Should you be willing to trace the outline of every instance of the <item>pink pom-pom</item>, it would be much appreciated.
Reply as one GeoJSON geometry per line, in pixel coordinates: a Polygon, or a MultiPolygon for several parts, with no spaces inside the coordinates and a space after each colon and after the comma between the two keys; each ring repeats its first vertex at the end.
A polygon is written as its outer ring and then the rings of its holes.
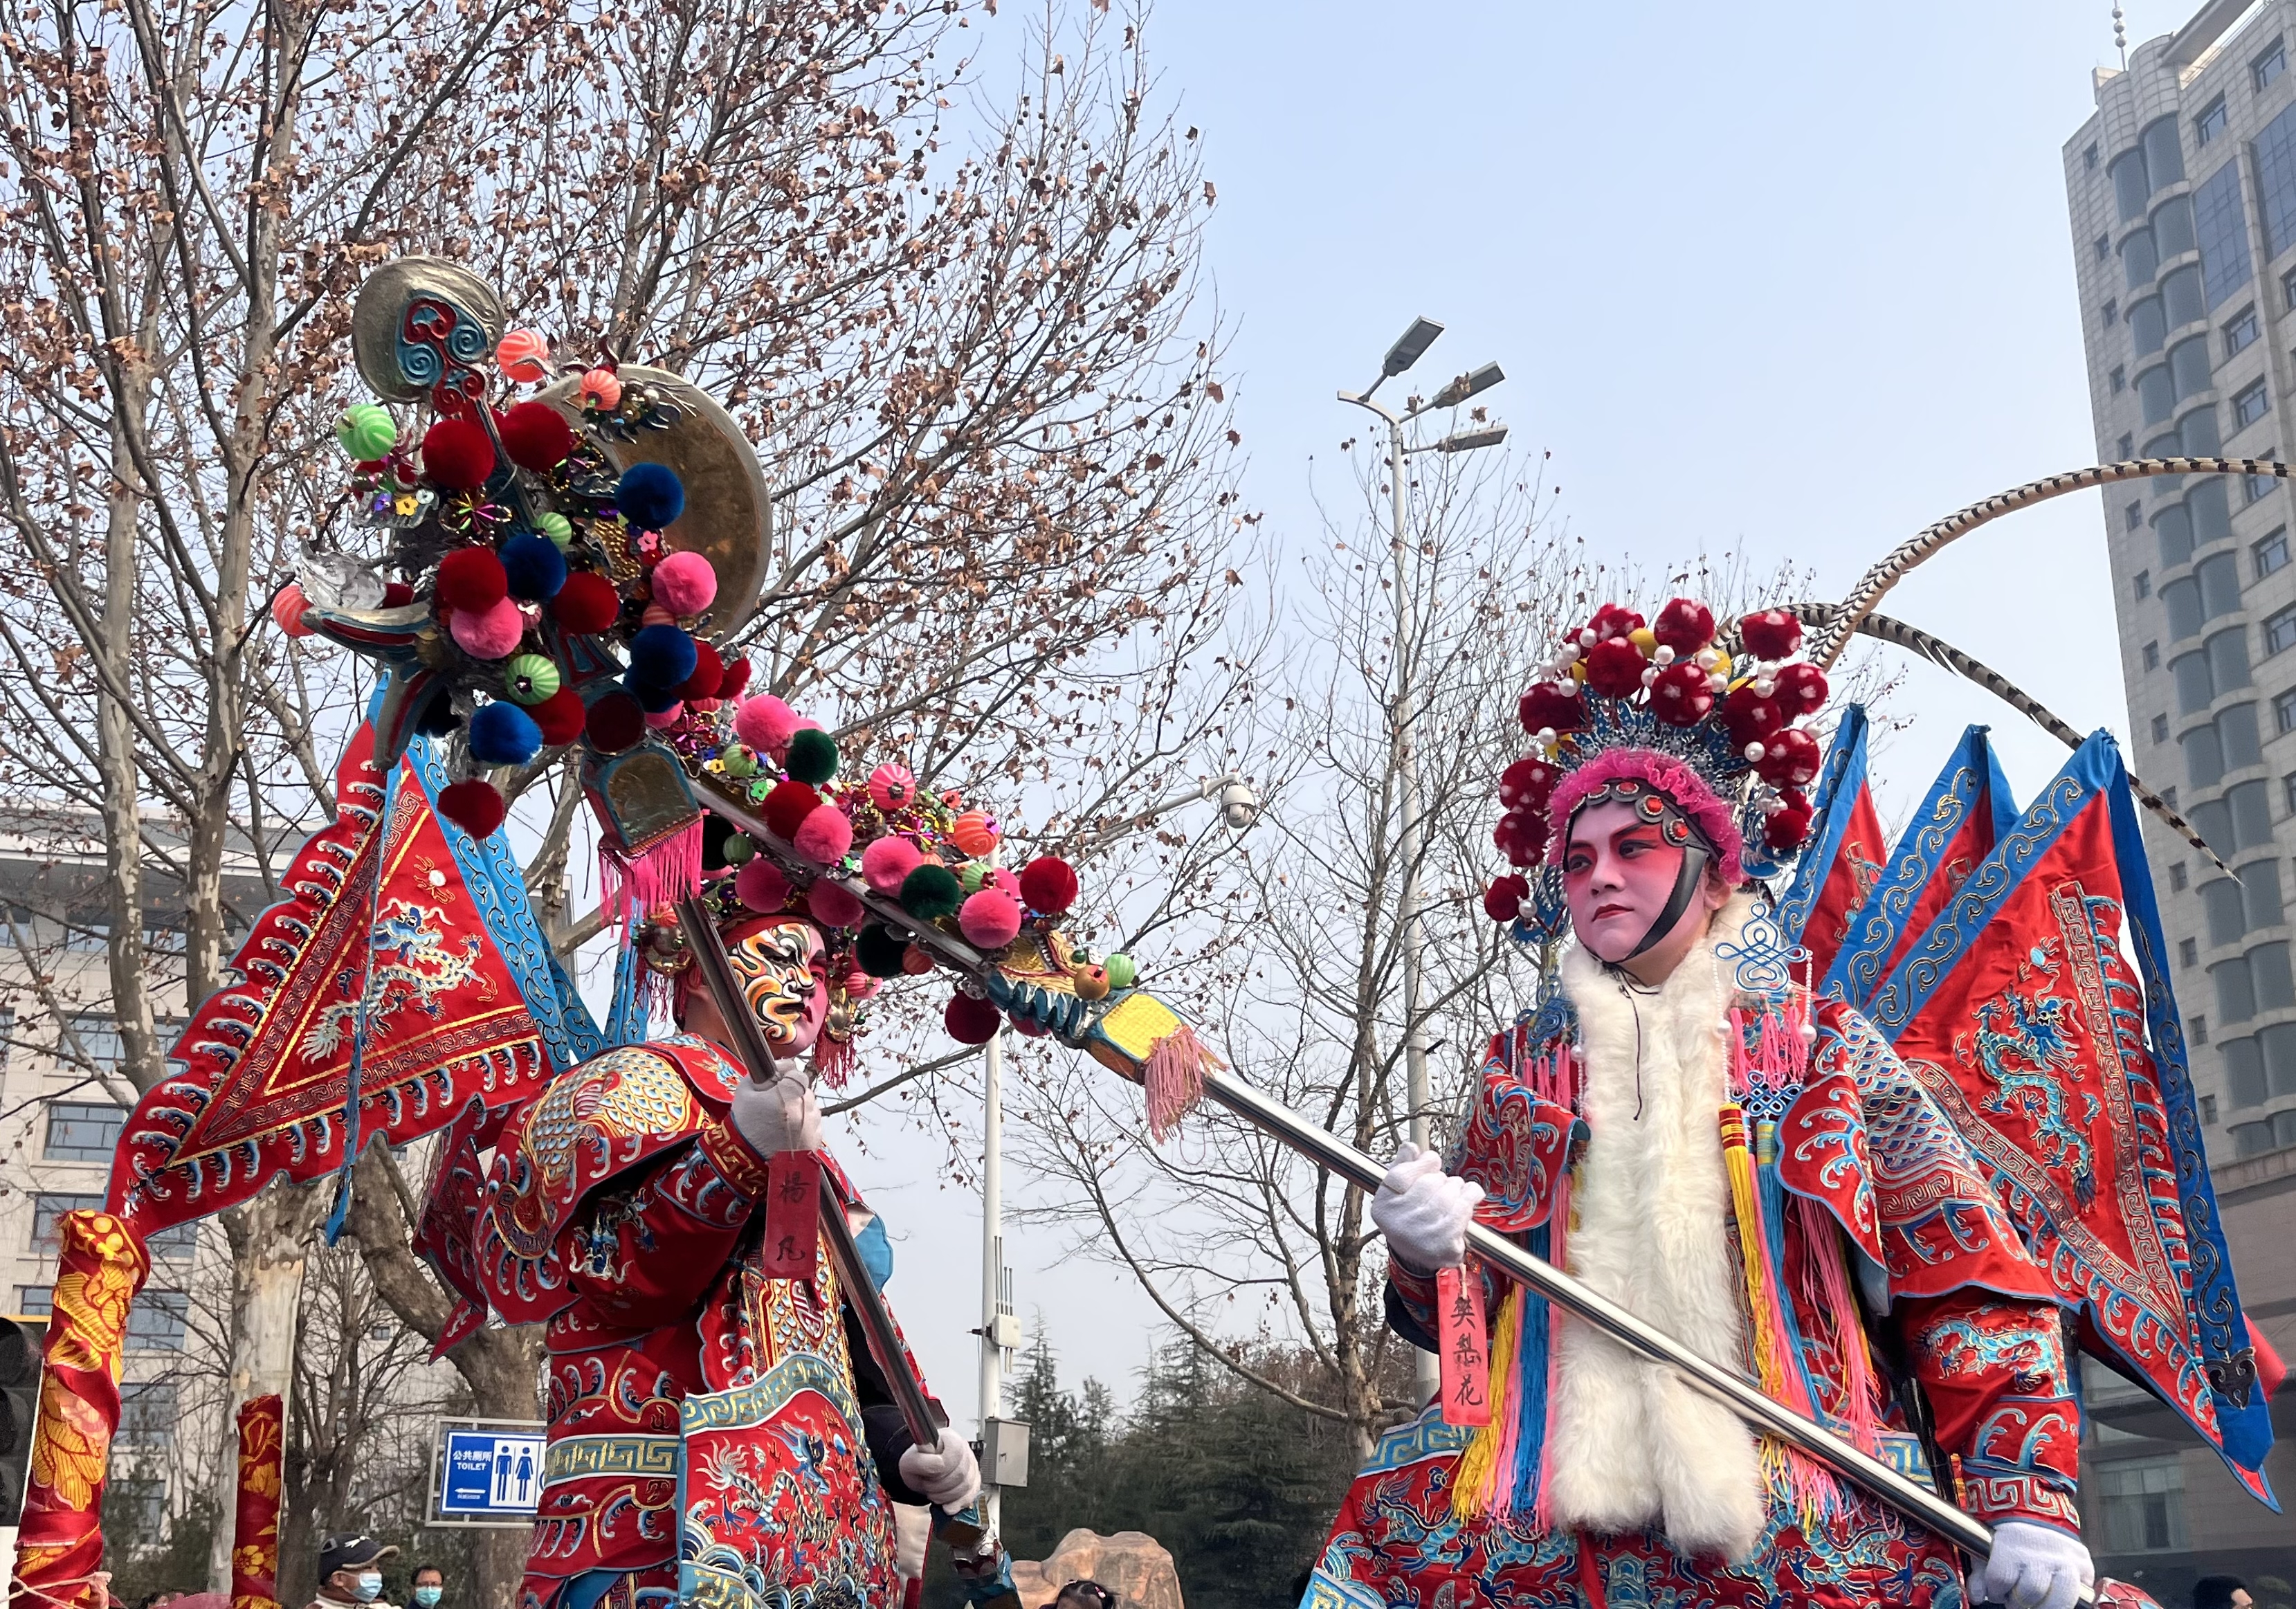
{"type": "Polygon", "coordinates": [[[906,808],[915,801],[917,790],[913,774],[906,767],[895,762],[888,762],[876,768],[869,777],[868,791],[872,802],[882,811],[889,812],[906,808]]]}
{"type": "Polygon", "coordinates": [[[999,889],[984,888],[965,899],[959,911],[959,926],[967,941],[983,949],[997,949],[1010,943],[1019,932],[1022,914],[1018,901],[999,889]]]}
{"type": "Polygon", "coordinates": [[[682,703],[674,703],[665,710],[645,713],[645,723],[650,728],[661,729],[675,725],[682,717],[685,709],[682,703]]]}
{"type": "Polygon", "coordinates": [[[736,873],[734,887],[737,897],[750,909],[767,914],[777,913],[785,907],[790,887],[784,874],[774,864],[759,854],[744,863],[736,873]]]}
{"type": "Polygon", "coordinates": [[[289,583],[274,597],[271,609],[275,622],[283,634],[292,639],[312,636],[314,630],[304,620],[305,612],[311,606],[299,584],[289,583]]]}
{"type": "Polygon", "coordinates": [[[653,599],[677,616],[692,616],[709,610],[718,592],[718,579],[709,560],[697,552],[674,552],[661,559],[652,572],[653,599]]]}
{"type": "Polygon", "coordinates": [[[1021,884],[1017,874],[1008,869],[999,867],[988,873],[986,882],[988,886],[1006,893],[1017,902],[1021,897],[1021,884]]]}
{"type": "Polygon", "coordinates": [[[914,843],[897,836],[884,836],[871,842],[863,852],[861,866],[863,877],[874,891],[890,896],[897,895],[906,876],[924,861],[922,854],[914,843]]]}
{"type": "Polygon", "coordinates": [[[515,382],[530,383],[546,379],[550,373],[550,343],[538,329],[517,328],[505,332],[496,346],[496,360],[504,374],[515,382]]]}
{"type": "Polygon", "coordinates": [[[803,820],[791,841],[798,852],[813,861],[828,866],[840,860],[849,852],[852,840],[852,827],[845,815],[834,806],[824,805],[811,811],[803,820]]]}
{"type": "Polygon", "coordinates": [[[622,395],[623,388],[615,372],[610,368],[600,366],[586,371],[580,381],[579,390],[584,399],[602,408],[611,409],[618,406],[622,395]]]}
{"type": "Polygon", "coordinates": [[[814,918],[823,925],[833,928],[851,928],[860,926],[866,913],[859,899],[840,884],[823,879],[812,883],[807,893],[808,905],[814,918]]]}
{"type": "Polygon", "coordinates": [[[489,661],[504,658],[516,649],[526,629],[526,620],[515,602],[504,596],[485,611],[454,610],[448,622],[450,636],[462,650],[474,659],[489,661]]]}
{"type": "Polygon", "coordinates": [[[784,750],[799,725],[799,717],[783,701],[771,694],[763,694],[745,701],[736,711],[734,725],[737,737],[753,750],[775,756],[784,750]]]}

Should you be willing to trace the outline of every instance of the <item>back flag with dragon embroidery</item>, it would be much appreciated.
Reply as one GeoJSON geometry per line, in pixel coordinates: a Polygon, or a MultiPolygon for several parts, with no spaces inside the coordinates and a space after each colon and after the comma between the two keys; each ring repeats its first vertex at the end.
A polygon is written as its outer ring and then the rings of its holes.
{"type": "Polygon", "coordinates": [[[2082,1345],[2167,1401],[2220,1452],[2249,1490],[2272,1502],[2261,1469],[2273,1437],[2254,1345],[2238,1300],[2211,1185],[2150,878],[2125,772],[2112,738],[2096,734],[1947,901],[1876,993],[1868,1014],[1979,1155],[1995,1194],[2079,1323],[2082,1345]]]}
{"type": "Polygon", "coordinates": [[[346,1139],[345,1108],[363,1001],[365,1021],[359,1065],[357,1135],[401,1144],[447,1125],[473,1095],[496,1108],[537,1088],[552,1071],[596,1050],[596,1035],[578,1001],[562,1004],[557,973],[499,833],[481,842],[443,819],[433,806],[446,768],[421,738],[408,747],[392,780],[374,770],[372,723],[354,733],[336,772],[339,818],[302,847],[283,882],[283,899],[258,916],[234,959],[240,978],[199,1005],[175,1048],[180,1068],[138,1103],[115,1157],[108,1206],[145,1235],[247,1200],[276,1173],[304,1181],[340,1168],[346,1139]]]}

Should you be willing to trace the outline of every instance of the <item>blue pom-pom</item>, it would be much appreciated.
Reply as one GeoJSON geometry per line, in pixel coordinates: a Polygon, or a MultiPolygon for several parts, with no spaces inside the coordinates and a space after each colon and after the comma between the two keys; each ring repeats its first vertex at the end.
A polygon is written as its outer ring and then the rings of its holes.
{"type": "Polygon", "coordinates": [[[569,572],[563,554],[546,538],[533,533],[514,537],[502,546],[499,555],[506,576],[509,595],[524,600],[539,602],[550,600],[562,589],[569,572]]]}
{"type": "Polygon", "coordinates": [[[684,508],[684,490],[677,474],[665,464],[643,463],[632,466],[620,476],[615,493],[615,505],[628,524],[642,529],[660,530],[676,520],[684,508]]]}
{"type": "Polygon", "coordinates": [[[513,702],[496,700],[478,709],[469,722],[469,746],[473,759],[487,766],[521,765],[534,759],[542,746],[542,734],[536,721],[522,709],[513,702]]]}
{"type": "Polygon", "coordinates": [[[676,689],[693,676],[697,662],[697,651],[693,636],[676,625],[661,624],[642,628],[632,639],[628,660],[629,680],[658,688],[676,689]]]}
{"type": "Polygon", "coordinates": [[[666,710],[682,702],[682,693],[676,686],[663,687],[639,680],[633,673],[622,677],[624,687],[644,712],[653,714],[666,710]]]}

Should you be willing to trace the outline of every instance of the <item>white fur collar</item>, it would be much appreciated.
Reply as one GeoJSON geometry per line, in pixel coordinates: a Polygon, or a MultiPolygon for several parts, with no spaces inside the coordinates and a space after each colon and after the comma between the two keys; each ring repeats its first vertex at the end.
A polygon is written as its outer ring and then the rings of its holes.
{"type": "MultiPolygon", "coordinates": [[[[1578,1015],[1586,1069],[1584,1110],[1591,1133],[1573,1196],[1574,1221],[1567,1244],[1571,1270],[1591,1286],[1712,1361],[1747,1369],[1742,1269],[1730,1227],[1732,1208],[1718,1123],[1727,1080],[1724,1023],[1730,982],[1718,981],[1713,944],[1742,930],[1752,903],[1742,896],[1725,907],[1675,972],[1655,991],[1628,990],[1581,947],[1562,960],[1562,984],[1578,1015]]],[[[1618,1533],[1658,1523],[1678,1552],[1742,1556],[1765,1525],[1764,1485],[1753,1436],[1732,1413],[1583,1323],[1562,1322],[1554,1436],[1548,1445],[1548,1487],[1557,1523],[1618,1533]]]]}

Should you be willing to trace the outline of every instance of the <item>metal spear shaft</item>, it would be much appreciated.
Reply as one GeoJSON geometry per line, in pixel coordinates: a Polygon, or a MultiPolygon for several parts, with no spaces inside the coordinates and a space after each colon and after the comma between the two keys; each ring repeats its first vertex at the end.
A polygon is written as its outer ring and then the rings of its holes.
{"type": "MultiPolygon", "coordinates": [[[[1949,1542],[1980,1558],[1991,1555],[1993,1532],[1983,1523],[1824,1427],[1770,1400],[1753,1382],[1704,1358],[1570,1276],[1482,1225],[1468,1226],[1469,1252],[1494,1270],[1596,1328],[1646,1360],[1673,1368],[1685,1383],[1717,1400],[1753,1428],[1774,1434],[1949,1542]]],[[[1230,1073],[1207,1067],[1203,1091],[1213,1102],[1318,1165],[1368,1192],[1377,1190],[1386,1170],[1375,1162],[1230,1073]]],[[[786,866],[839,882],[872,911],[954,967],[980,978],[994,970],[993,964],[976,948],[912,916],[856,878],[836,877],[798,853],[767,826],[757,807],[705,777],[700,784],[713,809],[729,817],[786,866]]],[[[2079,1601],[2094,1603],[2094,1589],[2083,1588],[2079,1601]]]]}

